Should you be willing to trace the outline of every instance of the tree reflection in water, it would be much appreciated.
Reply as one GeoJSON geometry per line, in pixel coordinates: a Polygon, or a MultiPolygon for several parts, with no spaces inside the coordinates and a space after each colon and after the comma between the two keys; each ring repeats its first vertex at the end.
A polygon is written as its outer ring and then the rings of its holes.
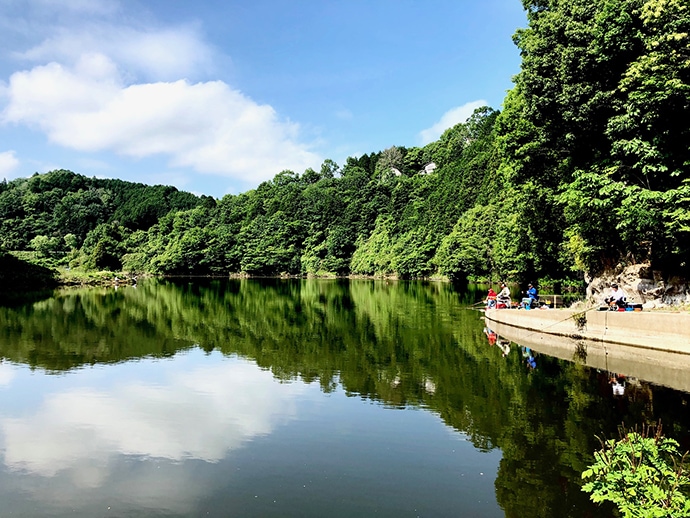
{"type": "Polygon", "coordinates": [[[134,287],[65,290],[48,299],[13,308],[0,308],[0,357],[52,373],[62,373],[88,365],[167,357],[195,347],[251,360],[280,380],[316,381],[325,393],[341,385],[346,392],[391,407],[421,407],[438,414],[447,425],[466,434],[479,450],[501,449],[502,457],[495,486],[498,501],[507,516],[608,516],[610,509],[593,506],[581,489],[580,473],[592,462],[592,453],[600,446],[595,436],[615,436],[618,425],[662,421],[667,434],[689,447],[690,416],[687,410],[688,394],[640,382],[626,385],[623,395],[613,393],[608,374],[588,368],[580,362],[566,362],[510,344],[484,326],[477,311],[466,309],[465,301],[482,299],[484,288],[461,292],[443,283],[330,280],[190,280],[145,281],[134,287]]]}

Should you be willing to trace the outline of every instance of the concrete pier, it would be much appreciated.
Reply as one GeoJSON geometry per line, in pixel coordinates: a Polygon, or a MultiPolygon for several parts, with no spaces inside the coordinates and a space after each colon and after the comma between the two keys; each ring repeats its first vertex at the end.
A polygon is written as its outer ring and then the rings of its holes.
{"type": "Polygon", "coordinates": [[[690,355],[690,313],[679,313],[648,311],[628,311],[622,312],[600,311],[596,308],[586,311],[579,311],[568,309],[536,310],[494,309],[486,310],[485,315],[488,323],[498,323],[517,328],[532,334],[539,333],[570,338],[583,339],[595,342],[690,355]]]}

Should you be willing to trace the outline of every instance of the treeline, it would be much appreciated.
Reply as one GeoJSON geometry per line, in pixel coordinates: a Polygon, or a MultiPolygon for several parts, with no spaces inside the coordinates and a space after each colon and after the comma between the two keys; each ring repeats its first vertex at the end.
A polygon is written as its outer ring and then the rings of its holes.
{"type": "Polygon", "coordinates": [[[439,272],[452,276],[490,271],[488,264],[473,273],[446,256],[444,266],[439,265],[437,251],[462,214],[480,199],[491,200],[492,181],[483,182],[493,155],[493,129],[499,112],[483,107],[466,122],[447,131],[440,140],[421,148],[392,147],[384,151],[348,159],[343,168],[327,159],[318,171],[310,169],[300,175],[287,170],[244,194],[226,196],[222,199],[198,198],[169,187],[151,187],[114,180],[92,180],[68,171],[56,171],[0,184],[1,245],[10,250],[33,250],[46,259],[56,258],[72,267],[103,268],[171,275],[226,275],[233,272],[254,275],[303,274],[375,274],[423,277],[439,272]]]}
{"type": "Polygon", "coordinates": [[[59,171],[0,185],[1,246],[13,250],[29,247],[48,254],[63,250],[73,265],[168,274],[371,274],[423,277],[439,274],[452,278],[496,276],[515,279],[574,278],[631,263],[648,261],[668,275],[688,276],[690,243],[690,7],[683,0],[523,0],[529,24],[513,36],[523,62],[500,112],[486,106],[427,146],[406,149],[399,146],[348,160],[342,167],[327,159],[319,171],[283,172],[244,194],[202,199],[164,187],[106,187],[102,182],[59,171]],[[63,194],[48,195],[60,181],[63,194]]]}

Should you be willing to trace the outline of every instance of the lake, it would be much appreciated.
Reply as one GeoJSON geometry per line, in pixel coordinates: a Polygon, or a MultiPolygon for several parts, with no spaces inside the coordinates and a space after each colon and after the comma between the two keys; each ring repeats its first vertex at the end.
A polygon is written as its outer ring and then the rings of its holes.
{"type": "Polygon", "coordinates": [[[679,440],[684,451],[690,447],[690,394],[637,379],[624,379],[624,390],[612,390],[611,373],[587,367],[574,356],[569,362],[488,337],[479,311],[467,308],[485,294],[482,287],[459,288],[445,283],[356,280],[193,280],[143,280],[138,286],[59,290],[51,297],[0,307],[0,517],[170,516],[305,517],[381,516],[386,517],[553,517],[612,516],[611,507],[594,505],[580,489],[580,474],[592,460],[600,437],[618,437],[617,426],[662,421],[665,434],[679,440]]]}

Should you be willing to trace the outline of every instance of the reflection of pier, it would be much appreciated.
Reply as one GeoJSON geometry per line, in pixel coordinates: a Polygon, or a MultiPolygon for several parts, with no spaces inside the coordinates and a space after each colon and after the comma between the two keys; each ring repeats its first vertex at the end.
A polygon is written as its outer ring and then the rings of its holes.
{"type": "Polygon", "coordinates": [[[624,375],[690,393],[690,354],[679,353],[604,342],[596,340],[579,339],[533,331],[491,320],[490,326],[500,337],[530,348],[538,352],[570,361],[577,361],[591,367],[611,372],[625,373],[624,375]]]}

